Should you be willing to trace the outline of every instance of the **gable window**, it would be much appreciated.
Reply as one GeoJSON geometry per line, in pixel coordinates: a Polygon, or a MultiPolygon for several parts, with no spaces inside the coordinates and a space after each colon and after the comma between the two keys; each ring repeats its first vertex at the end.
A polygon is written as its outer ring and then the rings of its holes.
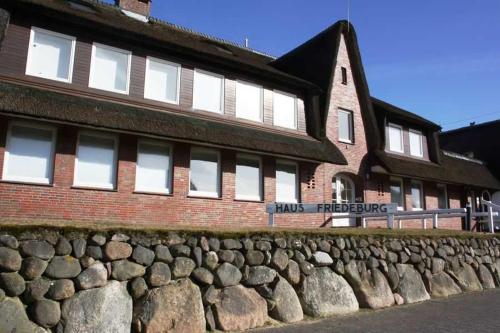
{"type": "Polygon", "coordinates": [[[394,152],[403,153],[404,153],[403,134],[403,130],[401,126],[393,124],[388,124],[387,128],[389,144],[389,150],[394,152]]]}
{"type": "Polygon", "coordinates": [[[338,121],[339,141],[347,143],[352,143],[354,142],[353,119],[353,113],[350,111],[343,110],[339,110],[338,115],[338,121]]]}
{"type": "Polygon", "coordinates": [[[398,210],[404,210],[404,196],[403,183],[401,178],[391,178],[390,181],[390,185],[391,203],[393,203],[397,204],[398,208],[398,210]]]}
{"type": "Polygon", "coordinates": [[[236,199],[243,200],[260,201],[262,200],[261,161],[260,157],[244,154],[238,154],[236,158],[236,183],[235,185],[236,199]]]}
{"type": "Polygon", "coordinates": [[[296,129],[297,127],[297,99],[295,95],[288,94],[283,92],[274,91],[273,98],[273,121],[274,125],[287,128],[296,129]]]}
{"type": "Polygon", "coordinates": [[[116,183],[117,153],[118,139],[115,135],[101,132],[85,131],[80,131],[78,139],[75,166],[74,185],[84,187],[108,189],[114,189],[116,183]]]}
{"type": "Polygon", "coordinates": [[[136,170],[136,181],[135,190],[141,192],[146,192],[164,194],[171,194],[172,153],[171,155],[172,150],[170,145],[164,142],[140,139],[138,142],[137,161],[136,170]]]}
{"type": "Polygon", "coordinates": [[[92,49],[91,67],[90,70],[89,87],[128,95],[129,89],[131,58],[131,53],[132,52],[100,44],[94,43],[92,49]]]}
{"type": "Polygon", "coordinates": [[[347,68],[345,67],[341,67],[342,79],[342,84],[347,85],[347,68]]]}
{"type": "Polygon", "coordinates": [[[56,129],[51,126],[20,122],[11,122],[8,128],[4,159],[3,171],[2,180],[47,184],[51,184],[52,180],[56,134],[56,129]]]}
{"type": "Polygon", "coordinates": [[[255,121],[262,122],[263,104],[263,87],[249,83],[238,81],[236,84],[236,117],[255,121]]]}
{"type": "Polygon", "coordinates": [[[423,157],[423,137],[421,132],[420,131],[412,130],[410,129],[409,133],[410,149],[410,153],[412,156],[419,157],[423,157]]]}
{"type": "Polygon", "coordinates": [[[64,82],[71,83],[72,77],[74,54],[76,42],[77,38],[38,28],[34,27],[31,30],[27,61],[26,74],[29,75],[64,82]]]}
{"type": "Polygon", "coordinates": [[[196,69],[194,72],[193,95],[193,108],[195,109],[219,113],[223,113],[224,107],[224,76],[196,69]]]}
{"type": "Polygon", "coordinates": [[[276,202],[297,203],[299,200],[299,193],[298,170],[298,164],[294,162],[279,160],[276,163],[276,202]]]}
{"type": "Polygon", "coordinates": [[[147,57],[146,64],[145,85],[144,98],[174,104],[179,104],[180,77],[181,65],[163,60],[147,57]]]}
{"type": "Polygon", "coordinates": [[[438,209],[448,209],[449,207],[448,197],[447,190],[447,186],[444,184],[439,184],[437,185],[438,203],[438,209]]]}
{"type": "Polygon", "coordinates": [[[190,169],[190,182],[189,195],[193,196],[212,197],[220,197],[220,152],[216,150],[204,148],[194,148],[191,150],[190,169]]]}
{"type": "Polygon", "coordinates": [[[412,181],[411,184],[411,188],[412,208],[414,210],[422,210],[424,205],[423,202],[424,201],[423,194],[422,183],[419,181],[412,181]]]}

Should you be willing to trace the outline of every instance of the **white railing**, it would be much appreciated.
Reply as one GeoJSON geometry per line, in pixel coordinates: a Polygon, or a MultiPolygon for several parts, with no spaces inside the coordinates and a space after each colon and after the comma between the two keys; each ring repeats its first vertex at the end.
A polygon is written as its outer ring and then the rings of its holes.
{"type": "Polygon", "coordinates": [[[499,217],[500,206],[491,202],[492,201],[488,201],[481,199],[481,204],[487,206],[487,212],[485,213],[487,217],[487,221],[486,221],[489,227],[489,232],[491,233],[495,233],[495,217],[499,217]]]}

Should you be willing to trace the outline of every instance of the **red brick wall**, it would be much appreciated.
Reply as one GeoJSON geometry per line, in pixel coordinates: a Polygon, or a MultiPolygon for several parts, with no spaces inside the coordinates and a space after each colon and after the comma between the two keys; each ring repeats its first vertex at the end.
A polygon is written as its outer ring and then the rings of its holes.
{"type": "Polygon", "coordinates": [[[117,0],[118,5],[122,8],[129,11],[137,13],[144,16],[150,16],[151,0],[117,0]]]}

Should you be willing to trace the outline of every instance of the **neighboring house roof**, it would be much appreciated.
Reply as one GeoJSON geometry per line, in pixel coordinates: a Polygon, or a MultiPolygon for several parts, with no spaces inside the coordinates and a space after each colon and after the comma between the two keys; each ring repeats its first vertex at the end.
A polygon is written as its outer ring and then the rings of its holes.
{"type": "Polygon", "coordinates": [[[445,152],[443,152],[442,161],[441,165],[430,162],[417,160],[413,158],[394,155],[378,149],[375,153],[375,159],[373,165],[379,164],[391,174],[446,183],[459,184],[474,186],[491,189],[500,189],[500,182],[482,162],[470,159],[445,152]]]}
{"type": "Polygon", "coordinates": [[[34,87],[4,82],[0,82],[0,109],[3,114],[15,116],[24,116],[99,128],[131,132],[141,135],[153,135],[178,140],[243,150],[248,150],[266,154],[275,155],[306,160],[339,164],[347,164],[343,155],[333,143],[327,140],[319,141],[304,135],[289,135],[276,132],[267,131],[257,127],[251,127],[231,122],[226,122],[204,119],[200,118],[198,114],[188,114],[172,113],[156,109],[122,104],[46,90],[34,87]]]}

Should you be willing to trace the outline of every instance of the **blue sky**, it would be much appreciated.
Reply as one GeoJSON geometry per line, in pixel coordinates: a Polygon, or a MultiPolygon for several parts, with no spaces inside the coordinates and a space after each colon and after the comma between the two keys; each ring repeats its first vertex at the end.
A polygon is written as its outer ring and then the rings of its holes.
{"type": "MultiPolygon", "coordinates": [[[[464,126],[473,121],[482,122],[500,118],[500,7],[500,0],[351,0],[350,18],[356,29],[370,90],[372,95],[430,119],[448,129],[464,126]]],[[[278,56],[307,40],[338,20],[347,18],[347,0],[154,0],[152,16],[241,44],[247,36],[252,48],[278,56]]]]}

